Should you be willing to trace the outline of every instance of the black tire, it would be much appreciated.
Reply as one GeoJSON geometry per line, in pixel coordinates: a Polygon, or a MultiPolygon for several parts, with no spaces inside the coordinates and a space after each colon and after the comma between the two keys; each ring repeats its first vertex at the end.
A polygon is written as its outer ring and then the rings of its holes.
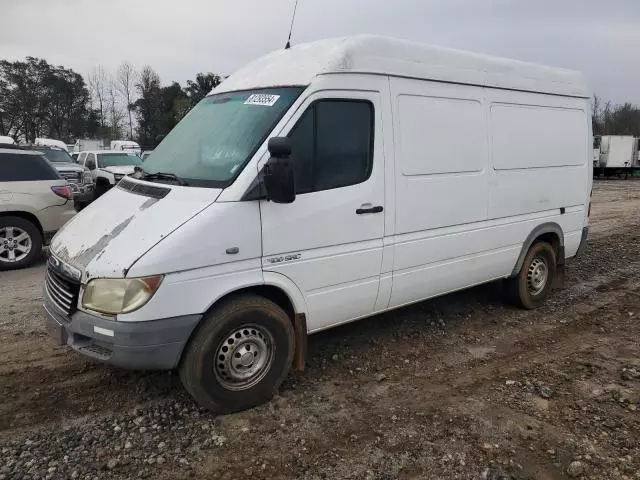
{"type": "Polygon", "coordinates": [[[511,300],[517,305],[525,309],[534,309],[538,307],[547,299],[551,292],[555,280],[556,272],[556,256],[553,247],[548,243],[540,241],[531,246],[525,258],[519,273],[514,277],[507,280],[508,294],[511,300]],[[539,270],[541,262],[543,264],[546,271],[544,282],[537,282],[536,278],[540,279],[539,270]]]}
{"type": "MultiPolygon", "coordinates": [[[[31,243],[31,248],[25,257],[16,261],[10,261],[8,250],[0,251],[0,270],[8,270],[24,268],[33,264],[41,253],[42,249],[43,239],[40,231],[34,223],[21,217],[9,216],[0,216],[0,232],[6,232],[10,228],[16,228],[22,230],[29,236],[31,243]]],[[[4,233],[0,233],[0,247],[4,246],[5,237],[4,233]]]]}
{"type": "Polygon", "coordinates": [[[84,202],[74,201],[74,209],[78,212],[82,211],[88,204],[89,203],[84,202]]]}
{"type": "MultiPolygon", "coordinates": [[[[227,300],[205,316],[187,347],[180,366],[180,377],[187,392],[202,406],[216,413],[228,413],[247,409],[266,402],[271,399],[287,375],[293,359],[295,344],[294,330],[290,318],[279,306],[264,298],[256,295],[244,295],[227,300]],[[238,388],[238,384],[232,382],[235,369],[230,364],[240,351],[245,352],[239,362],[248,354],[244,350],[252,339],[260,341],[256,333],[262,331],[265,335],[259,338],[272,337],[264,343],[271,345],[270,359],[260,375],[256,374],[251,377],[255,383],[238,388]],[[239,338],[235,344],[230,341],[235,338],[239,338]],[[228,346],[228,353],[221,352],[228,346]]],[[[253,364],[248,366],[241,365],[237,368],[254,368],[253,364]]]]}
{"type": "Polygon", "coordinates": [[[104,194],[109,190],[109,187],[99,182],[100,183],[96,183],[94,190],[94,198],[96,199],[103,195],[104,194]]]}

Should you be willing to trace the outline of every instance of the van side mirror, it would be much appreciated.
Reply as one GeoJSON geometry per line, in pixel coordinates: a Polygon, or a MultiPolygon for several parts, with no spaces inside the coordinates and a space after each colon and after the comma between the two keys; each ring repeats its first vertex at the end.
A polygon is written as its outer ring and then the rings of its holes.
{"type": "Polygon", "coordinates": [[[268,199],[276,203],[292,203],[295,199],[295,188],[293,164],[291,157],[291,148],[290,139],[285,137],[272,137],[268,143],[268,149],[271,155],[263,169],[263,179],[268,199]]]}

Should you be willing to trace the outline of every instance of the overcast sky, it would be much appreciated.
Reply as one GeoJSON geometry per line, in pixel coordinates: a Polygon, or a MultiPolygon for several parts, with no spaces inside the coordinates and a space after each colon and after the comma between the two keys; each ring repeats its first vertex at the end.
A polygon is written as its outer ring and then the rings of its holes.
{"type": "MultiPolygon", "coordinates": [[[[584,71],[592,89],[602,97],[617,102],[631,101],[640,104],[640,0],[300,0],[293,36],[293,43],[359,33],[374,33],[584,71]]],[[[295,0],[0,0],[2,23],[0,30],[0,58],[15,59],[36,56],[85,74],[97,63],[113,70],[124,59],[139,67],[148,63],[159,73],[164,84],[176,80],[183,84],[198,72],[231,73],[251,59],[284,46],[295,0]]]]}

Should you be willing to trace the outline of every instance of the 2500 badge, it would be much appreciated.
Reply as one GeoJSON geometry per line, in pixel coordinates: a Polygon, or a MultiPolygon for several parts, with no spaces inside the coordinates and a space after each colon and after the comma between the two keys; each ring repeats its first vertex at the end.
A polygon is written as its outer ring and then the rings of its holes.
{"type": "Polygon", "coordinates": [[[301,258],[301,254],[291,254],[289,255],[281,256],[277,257],[273,257],[265,260],[269,263],[274,264],[291,261],[300,259],[301,258]]]}

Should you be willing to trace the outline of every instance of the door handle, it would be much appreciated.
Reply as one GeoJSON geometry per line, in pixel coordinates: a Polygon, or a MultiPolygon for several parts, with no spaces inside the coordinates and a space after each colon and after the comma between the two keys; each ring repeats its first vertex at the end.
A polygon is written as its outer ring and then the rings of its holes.
{"type": "Polygon", "coordinates": [[[383,207],[381,206],[371,206],[373,207],[359,208],[356,210],[356,214],[360,215],[363,214],[379,213],[383,212],[383,207]]]}

